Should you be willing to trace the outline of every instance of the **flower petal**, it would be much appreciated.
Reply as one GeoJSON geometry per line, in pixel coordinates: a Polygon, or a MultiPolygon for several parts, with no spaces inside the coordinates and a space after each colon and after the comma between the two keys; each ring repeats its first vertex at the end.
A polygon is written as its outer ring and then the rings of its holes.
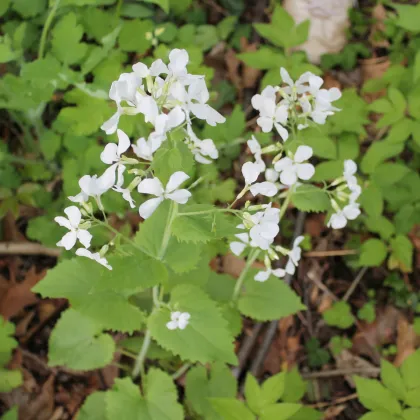
{"type": "Polygon", "coordinates": [[[75,231],[71,231],[71,232],[66,233],[62,238],[56,245],[60,247],[64,247],[66,250],[70,250],[75,244],[77,239],[77,235],[75,231]]]}
{"type": "Polygon", "coordinates": [[[301,163],[311,158],[313,154],[313,149],[309,146],[304,145],[298,147],[294,156],[294,161],[298,163],[301,163]]]}
{"type": "Polygon", "coordinates": [[[185,121],[185,114],[182,109],[181,107],[177,106],[175,108],[170,111],[167,115],[168,115],[167,126],[167,131],[179,126],[180,125],[185,121]]]}
{"type": "Polygon", "coordinates": [[[166,323],[166,327],[170,330],[174,330],[178,328],[178,322],[176,321],[168,321],[170,322],[166,323]]]}
{"type": "Polygon", "coordinates": [[[79,229],[77,232],[77,237],[81,243],[86,247],[84,248],[89,248],[91,243],[92,235],[87,230],[83,229],[79,229]]]}
{"type": "Polygon", "coordinates": [[[145,219],[149,218],[154,212],[164,199],[163,197],[158,197],[156,198],[150,199],[143,203],[139,208],[139,213],[142,218],[145,219]]]}
{"type": "Polygon", "coordinates": [[[272,131],[273,127],[273,119],[269,117],[266,117],[262,116],[257,119],[257,123],[261,128],[263,132],[267,133],[272,131]]]}
{"type": "Polygon", "coordinates": [[[297,182],[298,178],[294,166],[291,167],[286,169],[281,172],[280,176],[280,180],[282,184],[289,186],[293,185],[297,182]]]}
{"type": "Polygon", "coordinates": [[[260,173],[259,166],[252,162],[246,162],[242,167],[241,171],[247,185],[250,185],[254,183],[257,179],[260,173]]]}
{"type": "Polygon", "coordinates": [[[275,163],[274,168],[277,172],[281,172],[293,166],[293,160],[287,157],[280,159],[279,161],[275,163]]]}
{"type": "Polygon", "coordinates": [[[327,225],[328,227],[332,227],[334,229],[341,229],[345,227],[347,223],[347,220],[345,216],[341,213],[337,213],[332,215],[327,225]]]}
{"type": "Polygon", "coordinates": [[[169,180],[166,186],[165,191],[168,193],[172,192],[176,189],[184,182],[188,179],[191,178],[186,173],[181,171],[176,171],[178,172],[173,173],[169,179],[169,180]]]}
{"type": "Polygon", "coordinates": [[[313,165],[308,163],[304,163],[302,164],[297,164],[297,174],[300,179],[305,180],[309,180],[314,175],[315,171],[315,169],[313,165]]]}
{"type": "Polygon", "coordinates": [[[260,271],[255,275],[254,279],[259,282],[263,282],[267,281],[270,276],[270,270],[266,270],[268,271],[260,271]]]}
{"type": "Polygon", "coordinates": [[[287,141],[289,136],[289,134],[286,128],[284,128],[281,124],[277,123],[274,123],[274,125],[281,138],[285,141],[287,141]]]}
{"type": "Polygon", "coordinates": [[[72,227],[69,220],[62,216],[58,216],[54,218],[54,221],[60,225],[61,226],[65,227],[70,230],[72,229],[72,227]]]}
{"type": "Polygon", "coordinates": [[[229,246],[232,253],[238,256],[243,252],[247,245],[245,243],[239,242],[233,241],[235,242],[231,242],[229,246]]]}
{"type": "Polygon", "coordinates": [[[100,156],[101,161],[107,164],[111,164],[119,160],[118,152],[118,148],[117,144],[113,143],[108,143],[105,147],[100,156]]]}
{"type": "Polygon", "coordinates": [[[147,194],[151,194],[159,197],[163,195],[164,191],[162,184],[158,178],[154,178],[150,179],[145,179],[140,182],[137,188],[139,193],[147,194]]]}
{"type": "Polygon", "coordinates": [[[266,181],[262,182],[253,184],[250,188],[251,193],[255,196],[259,194],[260,194],[267,197],[272,197],[278,192],[278,188],[277,187],[274,183],[266,181]]]}
{"type": "Polygon", "coordinates": [[[117,135],[119,140],[118,144],[117,151],[118,156],[121,156],[121,154],[127,151],[131,144],[130,140],[129,138],[125,132],[119,129],[117,131],[117,135]]]}
{"type": "Polygon", "coordinates": [[[68,217],[70,223],[73,228],[77,228],[79,226],[82,216],[80,211],[78,207],[74,206],[71,206],[64,209],[64,212],[68,217]]]}
{"type": "Polygon", "coordinates": [[[178,203],[179,204],[185,204],[191,196],[192,194],[188,190],[184,189],[179,189],[181,190],[175,190],[174,192],[167,194],[166,195],[167,198],[178,203]]]}
{"type": "Polygon", "coordinates": [[[279,178],[279,173],[274,169],[270,168],[265,171],[265,177],[268,182],[276,182],[279,178]]]}
{"type": "Polygon", "coordinates": [[[272,270],[272,274],[275,276],[279,278],[283,278],[285,276],[286,272],[284,269],[279,269],[281,268],[272,270]]]}
{"type": "Polygon", "coordinates": [[[120,111],[117,111],[111,118],[102,124],[101,129],[107,133],[109,135],[115,133],[118,127],[120,116],[120,111]]]}

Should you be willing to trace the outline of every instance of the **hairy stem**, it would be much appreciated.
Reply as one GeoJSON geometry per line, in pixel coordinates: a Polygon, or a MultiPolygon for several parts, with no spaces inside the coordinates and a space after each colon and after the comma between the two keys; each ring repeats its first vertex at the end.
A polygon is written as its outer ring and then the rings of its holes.
{"type": "Polygon", "coordinates": [[[171,235],[171,228],[173,221],[177,215],[178,207],[177,203],[173,201],[171,201],[170,209],[169,212],[167,220],[161,245],[159,252],[158,257],[159,260],[163,260],[164,257],[166,253],[169,243],[171,235]]]}
{"type": "Polygon", "coordinates": [[[283,203],[280,209],[279,217],[280,221],[283,217],[287,209],[291,199],[292,194],[292,190],[290,188],[287,194],[283,203]]]}
{"type": "Polygon", "coordinates": [[[192,366],[192,363],[186,363],[180,367],[172,376],[172,379],[175,380],[179,378],[185,373],[189,370],[188,369],[192,366]]]}
{"type": "Polygon", "coordinates": [[[257,258],[260,252],[260,250],[258,249],[254,249],[249,256],[245,266],[241,273],[236,282],[235,288],[232,297],[232,301],[236,301],[238,297],[244,281],[249,270],[257,258]]]}
{"type": "Polygon", "coordinates": [[[149,348],[151,343],[151,335],[150,330],[147,330],[144,339],[142,347],[136,359],[135,365],[132,373],[132,377],[135,378],[140,374],[144,379],[144,362],[149,348]]]}
{"type": "Polygon", "coordinates": [[[46,40],[48,32],[53,20],[61,0],[55,0],[55,2],[46,20],[42,31],[40,43],[38,53],[38,59],[39,59],[43,58],[45,50],[46,40]]]}

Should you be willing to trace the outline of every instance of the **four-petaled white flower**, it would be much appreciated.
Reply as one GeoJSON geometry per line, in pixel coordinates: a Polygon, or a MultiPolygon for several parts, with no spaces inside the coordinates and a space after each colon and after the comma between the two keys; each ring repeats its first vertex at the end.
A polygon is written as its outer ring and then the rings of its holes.
{"type": "Polygon", "coordinates": [[[169,321],[166,325],[166,326],[169,330],[173,330],[178,329],[184,330],[187,326],[191,317],[189,313],[185,312],[175,311],[176,312],[171,312],[171,321],[169,321]]]}
{"type": "Polygon", "coordinates": [[[288,106],[284,104],[276,104],[276,87],[268,86],[261,92],[263,93],[254,95],[251,101],[253,107],[260,112],[260,115],[256,122],[261,128],[263,132],[271,132],[274,126],[281,137],[285,141],[287,140],[289,135],[287,129],[283,126],[287,123],[288,117],[288,106]]]}
{"type": "Polygon", "coordinates": [[[297,182],[299,178],[303,180],[308,180],[315,174],[315,169],[313,165],[308,163],[302,163],[308,160],[312,156],[313,152],[312,148],[308,146],[299,146],[293,158],[286,157],[281,159],[276,163],[274,167],[276,171],[280,173],[280,181],[285,185],[289,186],[293,185],[297,182]]]}
{"type": "Polygon", "coordinates": [[[77,239],[87,248],[89,248],[92,236],[86,229],[80,229],[79,226],[81,222],[82,218],[81,212],[77,206],[71,206],[64,209],[64,212],[67,216],[67,218],[60,216],[55,217],[55,221],[61,226],[66,227],[70,232],[66,233],[62,238],[56,245],[60,247],[64,247],[66,250],[70,250],[76,243],[77,239]]]}
{"type": "Polygon", "coordinates": [[[301,258],[301,252],[300,243],[304,240],[304,236],[299,236],[294,240],[292,250],[288,253],[289,258],[285,268],[286,273],[293,275],[295,272],[295,270],[298,265],[301,258]]]}
{"type": "Polygon", "coordinates": [[[344,228],[347,224],[347,220],[355,220],[360,214],[359,204],[354,202],[346,205],[343,209],[332,215],[330,219],[327,224],[328,227],[332,227],[334,229],[339,229],[344,228]]]}
{"type": "Polygon", "coordinates": [[[315,96],[315,104],[314,108],[310,114],[313,121],[321,125],[325,124],[327,117],[332,115],[336,112],[341,110],[331,105],[331,102],[338,100],[341,96],[341,91],[337,88],[332,88],[328,90],[324,89],[320,89],[315,96]]]}
{"type": "Polygon", "coordinates": [[[185,189],[178,189],[178,187],[190,177],[182,171],[178,171],[171,175],[165,189],[158,178],[145,179],[140,182],[138,186],[138,193],[151,194],[156,196],[156,198],[149,199],[140,206],[139,211],[140,216],[144,219],[150,217],[160,204],[166,199],[171,200],[179,204],[185,204],[191,195],[189,191],[185,189]]]}
{"type": "Polygon", "coordinates": [[[208,139],[200,140],[196,135],[192,129],[192,128],[189,124],[187,127],[187,132],[191,141],[190,147],[196,161],[203,164],[208,164],[212,163],[212,159],[216,159],[219,157],[219,153],[212,139],[208,139]]]}
{"type": "Polygon", "coordinates": [[[258,247],[263,250],[268,250],[270,246],[279,232],[280,210],[276,208],[271,208],[271,204],[262,212],[258,212],[251,216],[251,221],[255,224],[249,231],[252,242],[258,247]]]}
{"type": "Polygon", "coordinates": [[[264,271],[260,271],[255,275],[254,279],[259,282],[265,282],[271,276],[269,275],[274,275],[275,277],[282,278],[285,276],[286,272],[284,269],[274,269],[268,268],[264,271]]]}
{"type": "Polygon", "coordinates": [[[249,148],[255,159],[255,164],[259,165],[260,171],[261,172],[265,171],[266,166],[264,161],[262,158],[262,150],[261,146],[258,141],[253,135],[251,139],[247,141],[247,144],[249,148]]]}
{"type": "Polygon", "coordinates": [[[83,248],[80,248],[76,250],[76,255],[86,257],[95,261],[107,268],[107,269],[112,270],[112,268],[109,264],[106,258],[100,256],[99,252],[93,253],[87,249],[83,248]]]}
{"type": "Polygon", "coordinates": [[[122,154],[128,150],[130,146],[130,141],[128,135],[118,128],[117,135],[119,140],[118,145],[114,143],[108,143],[105,147],[103,151],[100,156],[102,162],[112,165],[109,169],[111,169],[108,173],[109,179],[108,183],[114,185],[115,183],[116,171],[118,174],[117,184],[120,188],[124,181],[123,177],[123,173],[126,169],[125,165],[121,162],[121,158],[122,154]],[[112,167],[114,171],[111,171],[112,167]]]}
{"type": "Polygon", "coordinates": [[[147,140],[143,137],[138,139],[136,143],[132,145],[133,150],[137,157],[149,161],[153,161],[153,154],[159,149],[162,144],[164,137],[154,132],[149,135],[147,140]]]}
{"type": "MultiPolygon", "coordinates": [[[[254,244],[251,240],[250,242],[250,237],[248,232],[241,232],[243,233],[235,234],[235,237],[239,239],[239,241],[235,241],[231,242],[229,246],[232,253],[238,256],[240,256],[247,246],[255,247],[255,242],[254,244]]],[[[241,224],[236,227],[245,230],[245,226],[241,224]]]]}

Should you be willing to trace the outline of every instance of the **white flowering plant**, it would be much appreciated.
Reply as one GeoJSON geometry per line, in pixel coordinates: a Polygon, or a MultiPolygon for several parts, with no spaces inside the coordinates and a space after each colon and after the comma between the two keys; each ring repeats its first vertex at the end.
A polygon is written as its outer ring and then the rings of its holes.
{"type": "Polygon", "coordinates": [[[331,183],[319,186],[310,182],[315,170],[311,161],[313,150],[305,142],[305,130],[309,125],[324,124],[329,116],[340,111],[332,103],[341,96],[339,89],[322,89],[322,78],[308,72],[294,82],[284,68],[279,69],[284,83],[279,86],[269,86],[252,98],[252,105],[259,115],[257,121],[262,131],[272,133],[272,143],[263,147],[254,136],[247,143],[251,159],[242,165],[243,186],[232,203],[223,207],[196,203],[194,191],[201,179],[194,176],[196,165],[213,165],[219,152],[211,139],[200,139],[195,128],[196,120],[211,126],[225,123],[225,118],[208,104],[209,93],[203,76],[188,73],[188,51],[174,48],[169,54],[167,63],[159,59],[148,66],[138,63],[112,83],[109,95],[116,105],[116,113],[101,126],[116,142],[107,143],[99,157],[108,167],[101,175],[84,175],[79,181],[80,193],[69,198],[70,204],[64,211],[67,217],[57,216],[54,220],[66,230],[56,246],[75,251],[76,258],[60,262],[34,289],[44,297],[66,297],[72,305],[58,321],[50,340],[50,364],[64,364],[73,369],[94,369],[109,364],[116,349],[114,342],[106,331],[118,331],[142,336],[140,347],[134,361],[132,374],[146,379],[146,364],[151,346],[159,346],[188,364],[221,362],[235,365],[234,337],[240,332],[242,315],[258,320],[274,320],[305,309],[297,295],[284,281],[284,276],[294,274],[301,259],[302,236],[297,237],[290,249],[283,243],[280,228],[290,203],[304,211],[328,212],[328,225],[335,229],[341,228],[359,215],[358,197],[362,193],[356,177],[357,167],[353,161],[345,161],[341,176],[331,183]],[[124,234],[109,223],[105,195],[121,195],[129,208],[136,209],[143,220],[134,236],[124,234]],[[246,254],[246,264],[237,280],[212,272],[209,265],[212,259],[229,251],[238,256],[246,254]],[[144,119],[152,128],[147,138],[132,139],[118,126],[122,115],[144,119]],[[75,340],[80,340],[80,345],[60,340],[64,330],[69,324],[80,325],[81,331],[74,331],[75,340]],[[94,245],[96,228],[108,229],[112,235],[108,243],[99,248],[94,245]]]}

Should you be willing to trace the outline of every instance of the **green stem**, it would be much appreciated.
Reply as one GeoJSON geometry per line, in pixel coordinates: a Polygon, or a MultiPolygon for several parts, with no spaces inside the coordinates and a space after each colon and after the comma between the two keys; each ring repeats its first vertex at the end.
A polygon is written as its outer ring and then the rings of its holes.
{"type": "Polygon", "coordinates": [[[173,221],[177,215],[178,206],[176,202],[172,201],[171,200],[170,208],[167,220],[161,245],[158,255],[158,260],[163,260],[164,257],[166,253],[169,243],[171,235],[171,228],[173,221]]]}
{"type": "Polygon", "coordinates": [[[177,216],[188,216],[205,214],[209,214],[217,212],[239,213],[243,212],[241,211],[243,210],[237,210],[226,208],[220,208],[218,209],[214,208],[216,209],[202,211],[192,212],[181,213],[177,213],[177,216]]]}
{"type": "Polygon", "coordinates": [[[172,378],[174,381],[181,377],[184,373],[188,371],[188,370],[192,365],[192,363],[186,363],[180,367],[172,376],[172,378]]]}
{"type": "Polygon", "coordinates": [[[123,2],[123,0],[118,0],[117,7],[116,5],[116,10],[115,14],[116,18],[119,18],[120,17],[121,9],[123,2]]]}
{"type": "Polygon", "coordinates": [[[55,2],[46,20],[42,31],[39,49],[38,52],[38,59],[39,59],[43,58],[45,50],[46,40],[48,32],[53,20],[61,0],[55,0],[55,2]]]}
{"type": "Polygon", "coordinates": [[[249,256],[245,266],[241,273],[236,282],[235,288],[232,296],[232,300],[235,302],[238,298],[240,292],[244,281],[249,270],[257,258],[260,252],[260,250],[258,249],[254,249],[249,256]]]}
{"type": "Polygon", "coordinates": [[[292,190],[290,188],[289,191],[284,201],[280,210],[279,217],[280,221],[282,219],[287,209],[291,199],[292,194],[292,190]]]}
{"type": "Polygon", "coordinates": [[[140,374],[144,379],[144,362],[149,348],[151,343],[151,334],[150,330],[147,330],[144,339],[142,347],[136,359],[135,365],[132,373],[132,377],[135,378],[140,374]]]}

